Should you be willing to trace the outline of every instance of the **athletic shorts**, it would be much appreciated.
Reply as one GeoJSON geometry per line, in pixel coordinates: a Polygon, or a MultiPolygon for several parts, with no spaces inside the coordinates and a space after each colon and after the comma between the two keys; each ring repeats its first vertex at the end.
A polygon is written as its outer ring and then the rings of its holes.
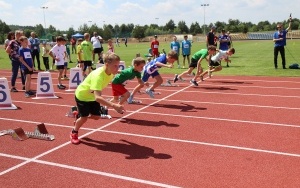
{"type": "Polygon", "coordinates": [[[123,86],[125,85],[121,84],[112,84],[114,83],[111,84],[112,88],[112,92],[113,96],[120,96],[126,93],[127,92],[129,91],[123,86]]]}
{"type": "Polygon", "coordinates": [[[88,67],[92,66],[92,61],[83,61],[85,67],[90,66],[88,67]]]}
{"type": "Polygon", "coordinates": [[[148,74],[146,70],[145,70],[143,74],[142,79],[143,82],[147,82],[151,75],[152,77],[153,78],[158,75],[160,75],[158,71],[153,72],[152,74],[148,74]]]}
{"type": "Polygon", "coordinates": [[[198,60],[197,60],[193,58],[191,60],[190,66],[188,67],[192,68],[196,68],[197,66],[198,60]]]}
{"type": "Polygon", "coordinates": [[[58,70],[64,69],[64,65],[57,65],[56,68],[58,70]]]}
{"type": "Polygon", "coordinates": [[[65,68],[68,67],[68,62],[65,62],[64,65],[65,68]]]}
{"type": "Polygon", "coordinates": [[[190,54],[186,55],[185,54],[181,55],[184,57],[188,57],[189,59],[190,54]]]}
{"type": "Polygon", "coordinates": [[[24,75],[31,74],[29,75],[33,74],[33,71],[29,71],[27,68],[23,70],[22,71],[24,75]]]}
{"type": "Polygon", "coordinates": [[[152,55],[158,57],[159,56],[159,52],[158,51],[154,51],[153,50],[152,55]]]}
{"type": "Polygon", "coordinates": [[[94,54],[99,53],[101,53],[103,51],[103,47],[99,47],[101,48],[94,48],[93,51],[94,54]]]}
{"type": "Polygon", "coordinates": [[[209,66],[213,67],[220,66],[220,63],[218,62],[210,61],[209,66]]]}
{"type": "Polygon", "coordinates": [[[91,115],[100,116],[100,104],[96,101],[90,101],[88,102],[84,101],[80,101],[80,100],[76,98],[76,96],[75,95],[75,99],[77,106],[78,110],[78,114],[82,117],[86,117],[90,115],[91,113],[91,115]]]}

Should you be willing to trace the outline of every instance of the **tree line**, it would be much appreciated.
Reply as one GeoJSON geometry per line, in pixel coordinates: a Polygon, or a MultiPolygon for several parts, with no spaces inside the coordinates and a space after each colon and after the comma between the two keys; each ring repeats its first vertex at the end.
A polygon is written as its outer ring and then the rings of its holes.
{"type": "MultiPolygon", "coordinates": [[[[52,40],[55,36],[62,35],[60,36],[66,35],[67,38],[70,39],[72,35],[78,32],[82,34],[85,33],[91,33],[96,32],[106,40],[117,37],[122,38],[128,37],[129,38],[135,38],[140,40],[148,36],[158,35],[177,34],[189,34],[196,35],[206,33],[210,30],[211,26],[214,25],[217,27],[217,32],[219,32],[223,29],[232,33],[264,32],[269,31],[274,31],[276,28],[277,22],[270,23],[269,21],[260,21],[257,25],[250,22],[242,22],[237,19],[229,19],[227,23],[218,21],[216,23],[212,23],[205,25],[200,26],[199,22],[194,22],[188,27],[185,21],[180,21],[176,24],[171,18],[165,25],[160,26],[156,24],[144,25],[124,24],[118,25],[104,24],[103,27],[99,27],[96,23],[90,26],[86,23],[80,26],[75,30],[72,26],[67,30],[61,30],[57,29],[51,24],[48,28],[44,28],[42,24],[38,24],[34,26],[30,26],[8,25],[0,19],[0,42],[2,45],[6,37],[8,32],[13,31],[20,29],[24,31],[25,36],[29,37],[31,32],[34,31],[40,39],[45,39],[52,40]]],[[[300,20],[294,17],[291,30],[298,30],[300,24],[300,20]]],[[[286,27],[288,27],[288,19],[283,21],[279,21],[286,27]]]]}

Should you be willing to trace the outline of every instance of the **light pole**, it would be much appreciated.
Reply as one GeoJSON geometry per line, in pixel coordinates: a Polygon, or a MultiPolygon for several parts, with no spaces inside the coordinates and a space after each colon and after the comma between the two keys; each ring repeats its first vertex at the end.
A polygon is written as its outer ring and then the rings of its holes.
{"type": "Polygon", "coordinates": [[[155,18],[157,23],[157,27],[158,26],[158,22],[159,18],[155,18]]]}
{"type": "Polygon", "coordinates": [[[45,36],[46,34],[46,30],[47,26],[46,28],[45,14],[45,9],[48,9],[48,7],[44,6],[40,8],[44,9],[43,10],[44,21],[45,31],[45,36]]]}
{"type": "Polygon", "coordinates": [[[204,11],[204,28],[203,26],[204,32],[204,36],[206,34],[205,29],[206,25],[205,24],[205,7],[208,7],[210,5],[208,4],[201,4],[202,7],[203,5],[204,11]]]}

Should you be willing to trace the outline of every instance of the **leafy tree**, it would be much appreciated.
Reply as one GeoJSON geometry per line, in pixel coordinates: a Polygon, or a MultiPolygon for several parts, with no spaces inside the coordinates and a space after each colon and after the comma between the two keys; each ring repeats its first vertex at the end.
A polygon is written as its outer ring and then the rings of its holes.
{"type": "Polygon", "coordinates": [[[191,24],[190,29],[190,33],[193,33],[191,34],[196,35],[198,33],[202,33],[203,32],[198,22],[195,22],[195,24],[193,23],[191,24]]]}
{"type": "Polygon", "coordinates": [[[179,31],[181,34],[185,34],[189,33],[189,29],[186,24],[185,21],[179,21],[178,26],[179,31]]]}
{"type": "Polygon", "coordinates": [[[137,26],[133,29],[132,34],[133,37],[138,39],[139,41],[145,37],[145,31],[144,27],[141,26],[137,26]]]}
{"type": "Polygon", "coordinates": [[[168,22],[167,22],[164,28],[166,31],[174,31],[174,30],[176,26],[173,20],[172,19],[168,22]]]}

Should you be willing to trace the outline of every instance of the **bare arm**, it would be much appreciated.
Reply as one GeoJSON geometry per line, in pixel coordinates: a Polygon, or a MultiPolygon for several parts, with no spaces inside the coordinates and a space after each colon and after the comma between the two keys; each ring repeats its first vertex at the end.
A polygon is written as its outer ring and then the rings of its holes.
{"type": "Polygon", "coordinates": [[[102,92],[100,91],[94,91],[94,95],[97,102],[104,106],[106,106],[114,108],[114,110],[121,114],[123,114],[125,111],[124,107],[122,107],[124,106],[119,104],[113,103],[105,99],[101,96],[102,92]]]}

